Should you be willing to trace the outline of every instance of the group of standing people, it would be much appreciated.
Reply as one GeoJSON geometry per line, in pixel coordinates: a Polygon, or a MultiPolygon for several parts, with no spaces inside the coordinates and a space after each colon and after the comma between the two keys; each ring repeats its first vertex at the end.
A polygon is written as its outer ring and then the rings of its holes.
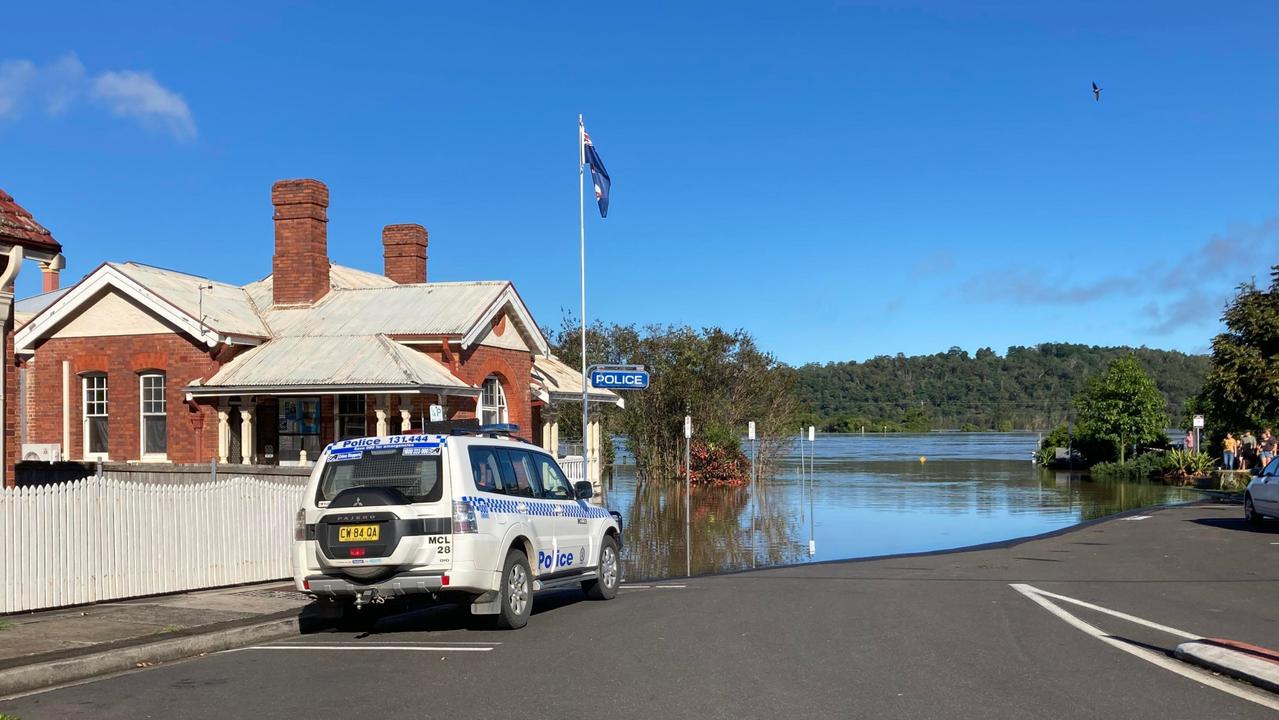
{"type": "Polygon", "coordinates": [[[1279,452],[1279,440],[1272,433],[1271,428],[1265,428],[1259,439],[1249,430],[1237,438],[1231,433],[1227,433],[1223,441],[1223,468],[1227,470],[1242,470],[1265,467],[1279,452]]]}

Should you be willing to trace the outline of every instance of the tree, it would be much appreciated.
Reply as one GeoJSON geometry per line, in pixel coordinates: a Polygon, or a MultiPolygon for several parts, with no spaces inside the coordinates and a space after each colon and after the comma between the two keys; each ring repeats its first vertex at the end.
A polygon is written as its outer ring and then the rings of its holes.
{"type": "Polygon", "coordinates": [[[843,419],[852,419],[877,432],[884,428],[902,430],[902,415],[908,408],[924,408],[932,428],[978,427],[991,430],[1010,423],[1014,428],[1047,429],[1074,419],[1072,398],[1085,388],[1090,377],[1102,373],[1110,361],[1131,354],[1150,373],[1167,399],[1172,417],[1180,417],[1185,400],[1201,390],[1209,365],[1209,356],[1146,348],[1102,347],[1063,343],[1043,343],[1033,347],[1010,346],[1002,356],[989,348],[979,348],[972,357],[958,348],[930,355],[876,357],[864,361],[809,364],[796,368],[798,398],[804,408],[818,416],[817,427],[849,427],[843,419]]]}
{"type": "Polygon", "coordinates": [[[1094,377],[1076,399],[1080,437],[1110,443],[1116,450],[1120,462],[1124,462],[1127,446],[1134,444],[1154,442],[1161,438],[1168,421],[1166,409],[1167,402],[1150,376],[1142,367],[1135,356],[1129,355],[1112,361],[1104,374],[1094,377]]]}
{"type": "Polygon", "coordinates": [[[1250,282],[1240,286],[1235,297],[1227,306],[1221,318],[1227,329],[1214,338],[1208,373],[1201,399],[1209,430],[1216,439],[1226,433],[1275,425],[1279,418],[1279,265],[1272,267],[1270,288],[1263,291],[1250,282]]]}
{"type": "MultiPolygon", "coordinates": [[[[708,483],[726,482],[736,476],[746,477],[745,460],[741,445],[749,421],[756,421],[760,464],[763,470],[783,451],[798,427],[793,370],[760,349],[746,331],[670,326],[595,325],[587,329],[588,356],[592,363],[642,364],[651,374],[647,390],[626,393],[626,409],[603,409],[605,436],[616,434],[625,437],[637,461],[652,479],[678,479],[683,462],[683,416],[691,414],[695,427],[692,468],[695,482],[701,476],[708,483]]],[[[554,351],[564,361],[575,366],[580,358],[580,329],[567,317],[561,332],[553,336],[554,351]]],[[[566,435],[581,424],[562,417],[566,435]]]]}

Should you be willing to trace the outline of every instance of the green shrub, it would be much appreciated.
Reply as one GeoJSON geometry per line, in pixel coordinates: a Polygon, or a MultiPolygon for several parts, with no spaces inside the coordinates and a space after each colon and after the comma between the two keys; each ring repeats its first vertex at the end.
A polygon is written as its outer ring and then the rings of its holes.
{"type": "Polygon", "coordinates": [[[1094,479],[1114,481],[1139,481],[1154,478],[1161,477],[1169,472],[1171,467],[1167,453],[1153,452],[1148,452],[1123,462],[1104,462],[1092,466],[1091,472],[1094,479]]]}
{"type": "Polygon", "coordinates": [[[1167,456],[1168,472],[1173,475],[1188,476],[1200,476],[1209,474],[1215,467],[1215,458],[1204,453],[1177,448],[1168,451],[1167,456]]]}

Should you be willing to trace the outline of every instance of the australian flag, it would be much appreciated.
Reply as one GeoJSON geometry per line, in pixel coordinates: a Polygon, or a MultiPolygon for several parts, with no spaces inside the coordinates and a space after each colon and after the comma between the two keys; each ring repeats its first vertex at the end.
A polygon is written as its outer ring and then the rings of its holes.
{"type": "Polygon", "coordinates": [[[588,133],[583,128],[583,155],[585,162],[589,167],[592,175],[595,197],[599,206],[601,217],[607,217],[609,201],[610,178],[600,158],[593,145],[588,133]]]}

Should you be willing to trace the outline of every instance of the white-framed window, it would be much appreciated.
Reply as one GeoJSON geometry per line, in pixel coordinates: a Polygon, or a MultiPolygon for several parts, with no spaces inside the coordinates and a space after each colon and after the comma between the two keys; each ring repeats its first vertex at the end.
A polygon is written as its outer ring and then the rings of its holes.
{"type": "Polygon", "coordinates": [[[337,400],[337,426],[336,440],[342,440],[367,436],[366,407],[366,398],[362,395],[338,395],[337,400]]]}
{"type": "Polygon", "coordinates": [[[85,459],[108,459],[108,383],[106,374],[91,374],[82,377],[83,399],[83,446],[85,459]]]}
{"type": "Polygon", "coordinates": [[[479,416],[480,423],[484,425],[506,423],[508,422],[507,404],[505,394],[499,379],[495,376],[489,376],[483,383],[480,401],[479,416]]]}
{"type": "Polygon", "coordinates": [[[165,394],[166,378],[164,373],[156,372],[148,372],[140,375],[140,415],[142,460],[163,460],[167,458],[167,406],[165,394]]]}

